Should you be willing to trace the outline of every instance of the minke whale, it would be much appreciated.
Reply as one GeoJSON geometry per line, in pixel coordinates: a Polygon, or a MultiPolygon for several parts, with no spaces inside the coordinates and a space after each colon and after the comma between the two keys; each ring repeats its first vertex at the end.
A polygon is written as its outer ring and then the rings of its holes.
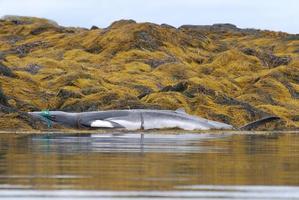
{"type": "Polygon", "coordinates": [[[266,117],[248,124],[239,128],[237,128],[225,123],[214,121],[199,117],[187,114],[183,109],[173,110],[162,110],[140,109],[134,109],[130,110],[116,110],[98,111],[88,112],[72,113],[60,111],[52,111],[30,112],[28,114],[45,122],[50,128],[54,123],[73,128],[108,129],[123,129],[132,130],[167,129],[176,128],[186,130],[204,130],[223,129],[227,130],[230,129],[249,130],[267,122],[279,119],[278,117],[272,116],[266,117]]]}

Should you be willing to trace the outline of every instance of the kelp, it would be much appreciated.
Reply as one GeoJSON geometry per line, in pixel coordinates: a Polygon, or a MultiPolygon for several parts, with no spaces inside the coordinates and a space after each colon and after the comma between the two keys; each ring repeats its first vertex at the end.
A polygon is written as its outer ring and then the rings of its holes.
{"type": "Polygon", "coordinates": [[[263,128],[272,129],[299,129],[298,115],[299,111],[299,66],[298,43],[295,36],[287,33],[249,29],[241,29],[233,25],[191,26],[184,26],[177,28],[167,25],[160,25],[149,23],[137,23],[132,20],[123,20],[115,22],[107,28],[95,28],[91,29],[63,27],[50,20],[37,18],[9,16],[0,20],[0,50],[1,56],[0,71],[1,99],[0,103],[14,110],[9,113],[0,112],[0,129],[16,128],[25,129],[40,128],[30,123],[30,119],[19,118],[21,112],[46,109],[52,110],[83,111],[114,109],[151,108],[160,109],[176,109],[183,106],[188,113],[238,126],[268,115],[276,115],[282,119],[277,122],[263,128]]]}

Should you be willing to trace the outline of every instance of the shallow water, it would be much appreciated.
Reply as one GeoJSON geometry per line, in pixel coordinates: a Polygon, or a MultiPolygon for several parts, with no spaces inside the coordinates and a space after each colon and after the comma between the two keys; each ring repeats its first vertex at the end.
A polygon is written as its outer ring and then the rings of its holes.
{"type": "Polygon", "coordinates": [[[299,199],[299,133],[245,134],[236,134],[226,133],[222,134],[170,133],[154,133],[148,132],[143,135],[136,133],[128,133],[69,135],[56,134],[46,135],[30,135],[0,134],[0,199],[131,199],[235,199],[299,199]]]}

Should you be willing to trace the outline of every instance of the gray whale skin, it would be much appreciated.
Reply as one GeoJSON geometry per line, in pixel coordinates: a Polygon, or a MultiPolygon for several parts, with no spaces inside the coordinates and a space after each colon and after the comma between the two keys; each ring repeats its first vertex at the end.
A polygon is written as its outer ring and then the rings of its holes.
{"type": "MultiPolygon", "coordinates": [[[[187,114],[183,109],[174,110],[158,110],[134,109],[132,110],[117,110],[97,111],[91,112],[71,113],[59,111],[53,111],[31,112],[27,113],[36,118],[38,118],[50,124],[55,123],[74,128],[115,128],[131,130],[136,130],[140,129],[145,130],[152,129],[177,128],[187,130],[200,130],[223,129],[236,129],[231,125],[206,119],[187,114]]],[[[272,120],[278,119],[278,117],[267,117],[260,120],[247,124],[239,129],[250,129],[256,126],[272,120]]]]}

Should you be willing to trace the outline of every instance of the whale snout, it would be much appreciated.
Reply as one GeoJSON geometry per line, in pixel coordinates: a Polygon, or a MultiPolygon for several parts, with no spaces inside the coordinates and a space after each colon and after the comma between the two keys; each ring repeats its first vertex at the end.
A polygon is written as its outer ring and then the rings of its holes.
{"type": "Polygon", "coordinates": [[[29,112],[27,113],[35,119],[40,120],[41,120],[45,121],[45,119],[41,114],[41,112],[29,112]]]}
{"type": "Polygon", "coordinates": [[[40,112],[28,112],[28,114],[32,116],[35,119],[40,120],[47,124],[49,126],[51,126],[53,124],[60,124],[73,127],[77,127],[77,116],[73,114],[60,111],[44,111],[40,112]]]}

